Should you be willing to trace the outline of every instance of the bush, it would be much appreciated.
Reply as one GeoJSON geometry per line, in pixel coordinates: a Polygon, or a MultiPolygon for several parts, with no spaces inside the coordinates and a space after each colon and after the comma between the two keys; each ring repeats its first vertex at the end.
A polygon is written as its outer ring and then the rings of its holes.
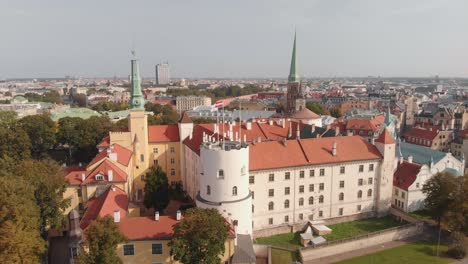
{"type": "Polygon", "coordinates": [[[452,257],[456,259],[461,259],[465,257],[466,255],[466,247],[464,241],[464,236],[462,233],[458,232],[453,232],[450,237],[452,242],[448,249],[447,254],[452,257]]]}

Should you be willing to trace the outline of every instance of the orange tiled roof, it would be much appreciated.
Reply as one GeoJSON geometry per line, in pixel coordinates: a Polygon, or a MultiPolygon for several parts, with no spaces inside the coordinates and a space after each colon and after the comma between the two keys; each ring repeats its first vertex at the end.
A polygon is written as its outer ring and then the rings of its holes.
{"type": "Polygon", "coordinates": [[[67,180],[70,185],[81,185],[82,181],[81,175],[84,173],[86,176],[87,171],[83,168],[79,169],[73,170],[69,170],[68,174],[65,175],[65,179],[67,180]]]}
{"type": "Polygon", "coordinates": [[[110,136],[106,136],[108,137],[104,137],[101,142],[97,145],[98,148],[102,148],[109,147],[110,145],[110,136]]]}
{"type": "Polygon", "coordinates": [[[406,132],[405,138],[407,139],[408,137],[419,138],[432,141],[433,140],[437,137],[438,133],[438,131],[436,130],[431,130],[419,128],[412,128],[407,134],[406,132]]]}
{"type": "Polygon", "coordinates": [[[150,143],[161,142],[178,142],[179,140],[179,132],[178,125],[155,125],[153,126],[148,126],[148,139],[150,143]]]}
{"type": "Polygon", "coordinates": [[[382,143],[385,144],[394,144],[396,143],[394,138],[392,136],[388,131],[386,127],[375,141],[376,142],[382,143]]]}
{"type": "Polygon", "coordinates": [[[351,130],[357,129],[362,130],[369,130],[374,131],[374,132],[379,130],[381,125],[384,123],[384,116],[378,116],[373,119],[350,119],[348,120],[346,125],[346,129],[351,130]]]}
{"type": "Polygon", "coordinates": [[[153,239],[157,238],[161,239],[165,238],[170,239],[173,234],[173,226],[179,222],[175,217],[167,216],[160,216],[159,221],[155,221],[154,216],[150,217],[130,217],[122,219],[119,224],[119,229],[125,236],[131,240],[136,240],[153,239]]]}
{"type": "Polygon", "coordinates": [[[108,160],[104,160],[104,161],[91,171],[88,171],[85,180],[82,184],[99,183],[107,183],[109,182],[108,171],[111,170],[113,175],[113,181],[111,182],[126,182],[127,180],[127,173],[122,170],[117,166],[110,161],[108,160]],[[95,176],[98,174],[102,174],[104,176],[104,180],[96,180],[95,176]]]}
{"type": "Polygon", "coordinates": [[[320,115],[319,115],[312,111],[307,108],[305,108],[300,111],[296,112],[290,116],[292,117],[290,118],[299,119],[317,119],[321,118],[320,115]]]}
{"type": "Polygon", "coordinates": [[[394,174],[393,185],[399,188],[407,191],[409,187],[413,184],[416,179],[421,167],[421,165],[404,161],[403,163],[399,164],[397,169],[394,174]]]}
{"type": "Polygon", "coordinates": [[[250,145],[250,161],[249,170],[260,170],[298,166],[314,165],[332,163],[366,160],[381,159],[382,157],[380,153],[375,146],[371,144],[361,137],[357,136],[339,137],[319,138],[295,140],[287,140],[286,145],[280,141],[263,142],[250,145]],[[337,155],[333,156],[331,151],[334,141],[337,145],[337,155]]]}
{"type": "MultiPolygon", "coordinates": [[[[110,147],[114,147],[112,151],[117,153],[117,162],[118,162],[123,165],[126,166],[129,164],[132,153],[132,151],[116,143],[115,143],[110,147]]],[[[91,166],[96,163],[109,156],[106,150],[103,150],[97,154],[89,164],[88,167],[91,166]]]]}
{"type": "Polygon", "coordinates": [[[103,217],[107,215],[113,216],[115,210],[119,210],[121,220],[125,219],[128,206],[129,202],[127,194],[121,189],[117,187],[113,186],[109,186],[107,190],[98,197],[93,198],[88,201],[86,206],[86,210],[80,222],[80,226],[82,229],[86,229],[92,221],[98,217],[103,217]]]}

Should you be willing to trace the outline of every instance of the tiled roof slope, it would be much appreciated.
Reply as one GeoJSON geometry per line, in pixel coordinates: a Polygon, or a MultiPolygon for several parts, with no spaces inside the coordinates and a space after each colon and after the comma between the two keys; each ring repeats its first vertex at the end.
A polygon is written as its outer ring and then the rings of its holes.
{"type": "Polygon", "coordinates": [[[163,142],[178,142],[179,140],[179,132],[178,125],[155,125],[153,126],[148,126],[148,140],[150,143],[163,142]]]}
{"type": "Polygon", "coordinates": [[[421,165],[404,161],[403,163],[399,164],[397,169],[394,174],[393,185],[399,188],[407,191],[409,187],[413,184],[416,179],[421,167],[421,165]]]}
{"type": "MultiPolygon", "coordinates": [[[[112,151],[117,153],[117,162],[118,162],[123,165],[126,166],[129,164],[132,153],[132,151],[116,143],[115,143],[110,146],[114,149],[112,151]]],[[[88,167],[93,165],[105,158],[109,156],[106,150],[102,150],[104,151],[99,152],[89,164],[88,167]]]]}

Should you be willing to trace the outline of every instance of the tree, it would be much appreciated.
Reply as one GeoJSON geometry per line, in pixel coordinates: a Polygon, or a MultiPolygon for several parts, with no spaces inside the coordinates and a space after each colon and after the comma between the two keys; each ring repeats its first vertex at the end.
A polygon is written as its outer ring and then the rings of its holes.
{"type": "Polygon", "coordinates": [[[16,112],[12,111],[0,111],[0,127],[3,127],[10,128],[15,124],[17,120],[17,116],[16,112]]]}
{"type": "Polygon", "coordinates": [[[317,103],[306,103],[306,108],[307,108],[313,112],[317,114],[322,115],[328,114],[328,112],[323,107],[323,106],[317,103]]]}
{"type": "Polygon", "coordinates": [[[55,133],[55,125],[48,114],[43,114],[41,115],[37,115],[27,116],[21,119],[19,122],[20,125],[28,135],[32,145],[31,150],[33,156],[38,158],[42,158],[47,156],[47,151],[53,148],[56,142],[55,133]]]}
{"type": "Polygon", "coordinates": [[[430,178],[423,186],[422,192],[426,195],[425,204],[426,209],[431,215],[434,219],[438,221],[439,227],[441,223],[442,219],[447,213],[455,200],[455,196],[457,188],[457,182],[456,177],[450,174],[446,173],[438,173],[430,178]]]}
{"type": "Polygon", "coordinates": [[[23,128],[17,125],[13,125],[11,128],[0,126],[0,158],[9,157],[17,161],[26,159],[30,158],[32,145],[29,137],[27,133],[23,129],[23,128]]]}
{"type": "Polygon", "coordinates": [[[145,185],[144,190],[145,194],[144,199],[144,203],[147,208],[153,208],[158,211],[162,211],[165,207],[166,208],[169,202],[169,190],[168,179],[166,174],[160,166],[153,166],[146,174],[144,179],[145,185]]]}
{"type": "Polygon", "coordinates": [[[79,123],[78,124],[77,129],[80,134],[80,138],[78,147],[74,155],[75,160],[81,162],[87,162],[91,160],[97,153],[96,145],[105,137],[108,133],[112,129],[113,125],[110,120],[107,116],[103,116],[99,117],[94,116],[79,123]]]}
{"type": "Polygon", "coordinates": [[[2,262],[7,264],[20,263],[39,263],[42,255],[45,251],[45,241],[41,238],[39,230],[39,210],[34,201],[34,193],[31,187],[22,180],[12,177],[0,177],[0,258],[2,262]]]}
{"type": "Polygon", "coordinates": [[[340,108],[336,107],[332,108],[330,110],[330,115],[333,117],[338,118],[342,116],[342,114],[340,108]]]}
{"type": "Polygon", "coordinates": [[[220,263],[219,256],[223,254],[225,250],[225,242],[227,238],[230,227],[226,221],[219,213],[216,209],[190,208],[186,213],[184,218],[173,227],[174,233],[172,239],[169,243],[171,249],[170,252],[174,259],[186,264],[191,263],[211,264],[220,263]]]}
{"type": "Polygon", "coordinates": [[[84,94],[78,94],[76,95],[75,95],[73,99],[77,103],[79,107],[86,107],[87,105],[87,96],[84,94]]]}
{"type": "Polygon", "coordinates": [[[454,201],[450,204],[448,212],[444,215],[443,220],[444,225],[449,229],[453,231],[461,232],[468,235],[468,175],[464,175],[463,177],[455,177],[456,187],[452,195],[454,201]]]}
{"type": "Polygon", "coordinates": [[[448,249],[447,254],[452,257],[458,259],[463,259],[466,255],[466,251],[465,238],[464,234],[463,234],[459,232],[453,232],[450,237],[451,243],[448,249]]]}
{"type": "Polygon", "coordinates": [[[122,263],[122,261],[116,253],[117,244],[127,242],[127,239],[119,230],[117,225],[111,216],[105,216],[105,217],[94,220],[85,231],[85,240],[78,256],[77,261],[78,264],[91,264],[98,263],[107,264],[122,263]]]}
{"type": "Polygon", "coordinates": [[[66,118],[61,118],[58,122],[57,142],[63,145],[68,146],[69,151],[69,155],[70,161],[72,158],[72,153],[74,148],[80,145],[81,137],[79,128],[81,123],[84,122],[83,119],[76,117],[73,118],[69,117],[64,117],[66,118]]]}

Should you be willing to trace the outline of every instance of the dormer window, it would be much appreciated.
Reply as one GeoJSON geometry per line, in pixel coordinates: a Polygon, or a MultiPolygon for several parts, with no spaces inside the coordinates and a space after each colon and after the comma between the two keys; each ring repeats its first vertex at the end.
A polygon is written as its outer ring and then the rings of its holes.
{"type": "Polygon", "coordinates": [[[95,177],[96,180],[100,181],[104,180],[104,175],[101,174],[97,174],[95,177]]]}

